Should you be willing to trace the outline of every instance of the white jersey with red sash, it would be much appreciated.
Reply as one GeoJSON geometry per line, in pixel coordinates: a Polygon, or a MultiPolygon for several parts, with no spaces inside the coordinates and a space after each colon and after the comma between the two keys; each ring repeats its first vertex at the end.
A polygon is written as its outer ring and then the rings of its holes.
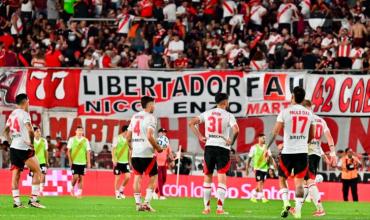
{"type": "Polygon", "coordinates": [[[261,5],[255,5],[251,7],[250,19],[253,23],[257,25],[261,25],[262,23],[262,18],[263,16],[267,11],[268,10],[261,5]]]}
{"type": "Polygon", "coordinates": [[[119,20],[118,26],[117,33],[126,34],[128,34],[131,22],[132,22],[135,17],[135,16],[127,14],[120,14],[117,18],[118,22],[119,20]]]}
{"type": "Polygon", "coordinates": [[[296,13],[297,9],[295,5],[291,3],[286,4],[282,3],[284,4],[281,4],[278,10],[277,19],[278,23],[291,23],[292,21],[293,12],[294,13],[296,13]]]}
{"type": "Polygon", "coordinates": [[[223,16],[224,18],[233,16],[234,14],[235,16],[235,11],[237,10],[237,6],[234,1],[224,1],[223,4],[223,16]]]}

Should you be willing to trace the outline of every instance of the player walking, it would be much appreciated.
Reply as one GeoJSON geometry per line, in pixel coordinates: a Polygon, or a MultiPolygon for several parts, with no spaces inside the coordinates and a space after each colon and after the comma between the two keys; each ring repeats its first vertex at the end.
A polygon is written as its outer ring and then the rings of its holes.
{"type": "Polygon", "coordinates": [[[16,98],[17,109],[12,112],[7,120],[4,132],[5,136],[11,145],[10,148],[10,156],[12,176],[12,193],[14,201],[13,208],[25,208],[20,201],[19,187],[20,175],[23,170],[25,165],[33,172],[31,196],[28,204],[32,207],[39,208],[46,208],[39,203],[38,199],[40,188],[41,171],[39,163],[35,156],[35,152],[33,147],[34,133],[29,112],[29,100],[27,94],[18,94],[16,98]]]}
{"type": "Polygon", "coordinates": [[[115,176],[115,193],[116,199],[120,199],[125,198],[124,191],[124,189],[128,182],[130,178],[130,163],[129,165],[130,157],[130,149],[129,144],[126,138],[128,126],[123,126],[119,135],[113,139],[112,150],[112,159],[114,167],[113,172],[115,176]],[[124,178],[121,184],[120,182],[120,175],[124,175],[124,178]]]}
{"type": "Polygon", "coordinates": [[[264,180],[265,181],[268,174],[269,164],[276,164],[271,156],[271,151],[266,148],[265,142],[265,138],[266,138],[264,134],[259,134],[258,143],[251,147],[248,157],[247,163],[246,166],[246,174],[248,175],[251,160],[253,159],[253,168],[255,172],[256,182],[257,180],[257,185],[256,189],[252,192],[252,196],[251,201],[255,203],[258,199],[262,199],[263,204],[269,201],[265,198],[263,191],[264,180]]]}
{"type": "MultiPolygon", "coordinates": [[[[34,132],[35,136],[33,146],[34,146],[35,154],[39,162],[41,171],[42,172],[41,176],[40,191],[40,195],[42,195],[44,187],[45,181],[45,176],[47,172],[47,167],[49,166],[48,161],[48,144],[46,139],[41,136],[41,131],[39,127],[34,127],[34,132]]],[[[30,172],[30,176],[34,176],[31,170],[30,172]]]]}
{"type": "Polygon", "coordinates": [[[228,95],[224,93],[220,93],[215,96],[216,108],[209,110],[194,118],[190,121],[189,125],[193,132],[198,138],[202,142],[206,144],[204,152],[204,182],[203,186],[204,204],[205,208],[202,214],[210,214],[210,207],[211,191],[212,177],[214,169],[217,168],[218,176],[218,180],[217,197],[218,201],[216,214],[229,214],[223,210],[225,196],[227,191],[226,182],[226,173],[229,169],[230,165],[230,149],[238,136],[239,130],[235,117],[230,113],[227,110],[229,106],[228,95]],[[205,123],[205,138],[196,126],[202,123],[205,123]],[[232,128],[233,132],[233,136],[229,139],[229,128],[232,128]]]}
{"type": "Polygon", "coordinates": [[[69,160],[69,164],[71,168],[73,176],[72,182],[71,195],[81,199],[82,194],[83,182],[83,177],[86,171],[86,167],[91,168],[90,158],[90,154],[91,148],[88,139],[83,136],[84,132],[83,128],[80,126],[78,126],[75,131],[76,135],[70,138],[68,142],[67,147],[68,151],[67,152],[69,160]],[[75,192],[75,186],[77,183],[78,187],[77,192],[75,192]]]}
{"type": "MultiPolygon", "coordinates": [[[[329,129],[325,121],[320,117],[314,114],[313,113],[315,128],[315,132],[314,139],[310,142],[308,150],[308,159],[309,157],[308,164],[308,172],[305,178],[304,195],[305,199],[309,194],[312,199],[315,206],[317,210],[312,214],[317,217],[322,216],[326,214],[322,205],[320,195],[318,188],[315,183],[316,176],[320,161],[322,155],[324,155],[327,163],[329,164],[331,163],[322,150],[321,145],[321,139],[324,134],[330,147],[330,151],[331,161],[335,156],[335,148],[334,141],[331,134],[329,129]]],[[[303,102],[304,107],[311,111],[312,104],[308,99],[303,102]]]]}
{"type": "Polygon", "coordinates": [[[291,99],[292,105],[285,109],[278,115],[276,123],[268,142],[267,149],[271,146],[276,137],[279,133],[281,129],[284,129],[284,146],[281,155],[279,165],[279,179],[281,186],[281,193],[284,203],[283,210],[281,214],[282,217],[287,217],[291,207],[288,198],[288,189],[286,188],[286,179],[292,175],[294,176],[295,190],[295,198],[296,204],[294,218],[301,218],[301,208],[303,203],[304,191],[303,186],[304,178],[308,169],[308,144],[313,138],[315,129],[313,116],[311,112],[301,105],[305,97],[305,90],[300,87],[296,87],[293,89],[292,100],[291,99]]]}
{"type": "Polygon", "coordinates": [[[141,105],[144,110],[133,115],[128,130],[128,141],[131,142],[132,148],[132,157],[131,161],[134,172],[134,181],[133,185],[135,202],[136,202],[136,211],[156,211],[151,207],[150,203],[157,178],[158,173],[156,159],[154,156],[154,151],[162,152],[162,148],[158,145],[154,135],[156,128],[156,124],[157,120],[153,114],[155,107],[154,98],[147,96],[141,97],[141,105]],[[150,179],[146,192],[144,204],[142,204],[141,195],[141,183],[143,174],[149,175],[150,179]]]}

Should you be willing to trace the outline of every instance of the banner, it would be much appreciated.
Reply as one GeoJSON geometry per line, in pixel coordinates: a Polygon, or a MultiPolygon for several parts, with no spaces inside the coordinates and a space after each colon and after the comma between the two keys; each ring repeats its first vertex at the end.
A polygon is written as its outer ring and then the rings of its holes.
{"type": "Polygon", "coordinates": [[[246,96],[247,100],[246,115],[249,116],[272,115],[276,115],[282,110],[290,105],[291,99],[291,91],[297,86],[305,87],[305,78],[306,74],[303,72],[286,73],[282,72],[258,72],[256,73],[250,73],[245,76],[246,86],[246,96]]]}
{"type": "MultiPolygon", "coordinates": [[[[86,136],[92,143],[92,147],[95,152],[99,152],[103,144],[112,144],[113,137],[119,133],[119,128],[123,125],[127,125],[130,120],[126,118],[118,119],[107,117],[100,117],[88,116],[78,117],[77,113],[59,112],[48,112],[42,114],[42,130],[44,135],[50,135],[54,141],[56,137],[60,137],[65,140],[74,135],[77,126],[81,125],[84,127],[86,136]]],[[[348,147],[357,152],[370,152],[370,119],[357,117],[324,117],[332,134],[334,141],[338,149],[344,149],[348,147]]],[[[175,151],[180,144],[185,151],[196,153],[203,153],[203,147],[198,140],[193,134],[188,126],[189,118],[174,118],[162,117],[158,119],[158,127],[165,127],[168,131],[167,135],[175,151]]],[[[235,147],[238,153],[244,153],[248,152],[251,146],[255,144],[260,133],[270,134],[276,121],[276,116],[258,117],[238,118],[237,122],[240,128],[240,132],[235,147]]],[[[283,138],[281,133],[276,139],[272,149],[278,153],[275,145],[281,143],[283,138]]],[[[322,145],[325,152],[329,149],[325,139],[322,145]]],[[[200,126],[201,133],[204,131],[204,126],[200,126]]],[[[35,113],[35,118],[39,118],[35,113]]]]}
{"type": "Polygon", "coordinates": [[[321,115],[357,116],[370,116],[370,76],[368,75],[308,75],[306,91],[308,99],[311,99],[314,106],[314,111],[321,115]]]}
{"type": "Polygon", "coordinates": [[[27,70],[17,69],[11,68],[13,69],[0,69],[0,107],[6,106],[10,106],[14,105],[15,101],[15,98],[17,94],[25,92],[26,88],[26,76],[27,70]]]}
{"type": "MultiPolygon", "coordinates": [[[[170,174],[167,177],[167,181],[164,187],[164,196],[175,197],[202,198],[203,180],[203,176],[180,176],[179,185],[176,185],[176,175],[170,174]]],[[[102,171],[88,170],[84,178],[83,196],[111,196],[114,200],[114,176],[111,170],[102,171]]],[[[70,170],[56,169],[51,169],[47,172],[44,190],[44,196],[63,196],[70,195],[72,175],[70,170]]],[[[256,182],[254,178],[230,178],[228,180],[227,198],[232,199],[250,199],[253,191],[256,186],[256,182]]],[[[343,201],[341,191],[342,183],[323,182],[318,184],[321,195],[323,201],[343,201]]],[[[264,190],[266,198],[273,200],[280,200],[281,196],[279,192],[279,184],[277,179],[267,179],[265,183],[264,190]]],[[[11,195],[11,172],[8,170],[0,170],[0,176],[3,178],[0,182],[0,194],[11,195]]],[[[22,195],[29,195],[32,183],[31,177],[25,172],[22,173],[20,188],[22,195]]],[[[358,186],[359,201],[370,201],[370,188],[370,184],[364,184],[360,183],[358,186]]],[[[130,180],[125,188],[125,196],[133,196],[133,191],[132,186],[133,178],[130,178],[130,180]]],[[[289,199],[294,199],[294,183],[289,179],[290,192],[289,190],[289,199]]],[[[216,186],[212,183],[212,196],[216,196],[216,186]]],[[[143,185],[147,184],[149,178],[145,177],[143,185]]],[[[142,189],[144,194],[145,187],[142,189]]],[[[214,180],[216,183],[216,176],[214,180]]]]}
{"type": "Polygon", "coordinates": [[[84,70],[81,75],[79,87],[79,100],[78,113],[80,116],[85,115],[93,115],[119,117],[120,118],[124,117],[129,118],[136,112],[141,111],[140,97],[147,95],[155,97],[156,105],[156,117],[169,117],[174,118],[195,116],[215,106],[214,97],[218,92],[225,92],[229,94],[230,98],[230,111],[239,117],[244,117],[245,89],[245,85],[243,82],[243,72],[239,71],[194,71],[176,72],[154,71],[130,70],[121,71],[111,70],[96,70],[89,72],[84,70]]]}

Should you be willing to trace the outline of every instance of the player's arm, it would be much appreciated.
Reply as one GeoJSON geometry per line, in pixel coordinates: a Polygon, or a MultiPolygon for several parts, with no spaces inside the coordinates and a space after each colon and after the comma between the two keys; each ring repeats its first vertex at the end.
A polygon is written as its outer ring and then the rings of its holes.
{"type": "Polygon", "coordinates": [[[90,169],[91,167],[91,149],[89,141],[87,141],[87,149],[86,154],[87,164],[87,168],[90,169]]]}
{"type": "Polygon", "coordinates": [[[234,124],[233,128],[232,126],[233,133],[233,137],[232,135],[230,146],[233,146],[238,136],[239,132],[239,128],[238,124],[234,124]]]}
{"type": "Polygon", "coordinates": [[[312,123],[310,126],[309,135],[308,139],[308,143],[311,143],[312,139],[313,140],[315,132],[315,124],[312,123]]]}
{"type": "Polygon", "coordinates": [[[175,160],[174,156],[173,155],[172,150],[169,144],[167,148],[168,149],[169,153],[168,151],[168,156],[171,162],[175,160]]]}
{"type": "Polygon", "coordinates": [[[69,166],[71,167],[73,163],[73,161],[71,155],[72,141],[72,139],[70,138],[67,144],[67,154],[69,162],[69,166]]]}
{"type": "Polygon", "coordinates": [[[30,143],[31,141],[30,145],[33,149],[34,148],[33,144],[34,140],[34,131],[32,126],[30,122],[26,122],[25,125],[26,128],[28,132],[30,139],[30,143]]]}
{"type": "Polygon", "coordinates": [[[246,176],[250,175],[249,174],[249,169],[251,161],[252,158],[248,156],[248,158],[246,162],[246,176]]]}
{"type": "Polygon", "coordinates": [[[7,124],[7,127],[6,125],[3,131],[3,133],[6,139],[10,144],[11,142],[10,132],[10,128],[7,124]]]}
{"type": "Polygon", "coordinates": [[[132,131],[130,130],[128,130],[126,135],[126,139],[128,143],[130,151],[131,150],[132,152],[132,145],[131,147],[132,139],[132,131]]]}
{"type": "Polygon", "coordinates": [[[47,168],[48,166],[49,168],[49,161],[48,158],[49,160],[48,155],[49,155],[48,152],[48,144],[46,140],[45,142],[45,149],[44,154],[47,168]]]}
{"type": "Polygon", "coordinates": [[[281,129],[282,129],[284,125],[283,122],[277,121],[268,139],[267,146],[267,148],[268,150],[274,141],[276,137],[279,133],[281,129]]]}
{"type": "Polygon", "coordinates": [[[159,153],[163,151],[163,150],[158,144],[155,138],[154,137],[154,131],[153,133],[154,129],[152,128],[148,128],[147,131],[147,138],[149,142],[158,153],[159,151],[159,153]]]}
{"type": "Polygon", "coordinates": [[[112,158],[112,162],[115,167],[117,162],[117,161],[115,157],[117,142],[117,138],[115,138],[113,139],[112,148],[112,153],[111,151],[112,158]]]}
{"type": "Polygon", "coordinates": [[[190,127],[192,131],[202,143],[205,143],[206,139],[200,132],[197,126],[197,125],[201,124],[201,119],[198,117],[194,117],[194,119],[193,117],[189,123],[189,127],[190,127]]]}

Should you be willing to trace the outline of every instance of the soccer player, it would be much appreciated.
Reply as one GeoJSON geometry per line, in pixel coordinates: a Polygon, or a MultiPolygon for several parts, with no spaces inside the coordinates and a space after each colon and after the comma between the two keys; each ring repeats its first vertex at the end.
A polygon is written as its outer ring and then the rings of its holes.
{"type": "MultiPolygon", "coordinates": [[[[39,162],[41,171],[42,173],[41,177],[40,190],[40,195],[42,195],[44,187],[45,181],[45,176],[47,172],[47,167],[49,166],[48,161],[48,144],[46,139],[41,136],[41,131],[39,127],[34,127],[34,134],[35,134],[33,146],[34,146],[35,154],[39,162]]],[[[30,176],[34,176],[31,170],[30,172],[30,176]]]]}
{"type": "Polygon", "coordinates": [[[130,157],[130,147],[128,142],[126,138],[128,126],[123,126],[119,135],[113,139],[112,150],[112,160],[114,167],[113,172],[115,176],[115,193],[116,199],[120,199],[125,198],[124,191],[124,189],[128,182],[130,178],[130,163],[129,165],[130,157]],[[120,174],[124,175],[124,178],[121,184],[120,182],[120,174]]]}
{"type": "Polygon", "coordinates": [[[25,208],[20,201],[19,187],[20,175],[23,170],[25,165],[33,172],[31,196],[29,202],[28,201],[29,206],[36,208],[46,208],[39,203],[38,199],[40,188],[41,171],[39,163],[36,157],[33,145],[34,139],[34,131],[31,123],[31,119],[29,113],[29,100],[27,94],[18,94],[16,98],[17,109],[12,112],[7,120],[4,132],[6,139],[11,143],[10,150],[10,156],[12,176],[12,193],[14,201],[13,208],[25,208]]]}
{"type": "Polygon", "coordinates": [[[279,133],[281,129],[284,129],[284,146],[282,150],[279,165],[279,178],[281,190],[280,191],[284,203],[283,210],[281,213],[281,217],[288,217],[291,206],[288,199],[288,189],[286,185],[286,180],[290,175],[294,176],[295,190],[295,198],[296,204],[294,218],[301,218],[301,209],[303,202],[304,193],[303,182],[308,169],[308,144],[313,138],[315,129],[313,116],[311,112],[301,105],[305,97],[305,90],[300,87],[294,87],[291,102],[292,105],[280,112],[277,118],[277,121],[268,142],[267,149],[271,146],[276,137],[279,133]]]}
{"type": "Polygon", "coordinates": [[[154,98],[147,96],[141,97],[141,103],[143,110],[133,115],[128,130],[127,138],[132,147],[132,157],[131,162],[134,173],[134,181],[133,185],[135,202],[136,202],[136,211],[147,211],[154,212],[155,210],[151,207],[150,202],[152,198],[154,189],[158,174],[156,159],[154,156],[154,151],[160,152],[164,151],[158,144],[154,136],[157,120],[153,114],[155,107],[154,98]],[[150,176],[150,180],[146,190],[146,194],[144,204],[142,204],[141,195],[141,183],[143,174],[150,176]]]}
{"type": "Polygon", "coordinates": [[[164,150],[160,153],[157,152],[156,154],[158,169],[158,186],[155,194],[153,195],[153,199],[158,199],[158,195],[156,193],[159,193],[159,199],[161,200],[165,200],[166,198],[163,194],[163,187],[166,181],[167,175],[167,166],[169,161],[173,161],[174,159],[170,145],[169,140],[166,135],[167,131],[166,129],[162,128],[161,127],[158,131],[158,137],[157,141],[158,143],[164,150]]]}
{"type": "Polygon", "coordinates": [[[272,163],[274,164],[273,158],[271,156],[271,151],[266,149],[265,141],[265,137],[266,138],[264,134],[259,134],[258,141],[258,143],[253,146],[250,150],[246,166],[246,174],[248,175],[250,165],[252,158],[253,160],[253,168],[255,172],[256,182],[257,180],[257,185],[256,189],[252,192],[252,196],[251,201],[255,203],[257,202],[257,199],[262,199],[263,204],[269,201],[265,198],[263,191],[264,180],[265,181],[268,174],[269,164],[272,163]]]}
{"type": "MultiPolygon", "coordinates": [[[[309,157],[308,164],[308,170],[307,174],[305,178],[304,195],[305,199],[309,194],[317,210],[312,214],[317,217],[322,216],[326,214],[322,205],[320,195],[318,188],[315,183],[317,172],[318,167],[320,162],[321,156],[324,155],[327,163],[330,164],[333,157],[335,159],[335,148],[334,141],[331,134],[329,129],[325,121],[320,117],[314,114],[313,114],[315,126],[315,132],[314,139],[310,142],[308,150],[308,159],[309,157]],[[330,155],[331,159],[329,160],[323,152],[321,146],[321,139],[324,134],[330,147],[330,155]]],[[[312,104],[308,99],[303,102],[304,107],[311,111],[312,104]]]]}
{"type": "Polygon", "coordinates": [[[90,158],[90,154],[91,148],[88,139],[83,136],[84,132],[82,126],[78,126],[75,131],[76,135],[70,138],[68,142],[67,147],[68,151],[67,152],[69,160],[69,164],[71,168],[73,176],[72,182],[71,195],[81,199],[82,193],[83,181],[83,177],[86,171],[86,167],[91,168],[90,158]],[[78,186],[77,192],[75,192],[75,187],[76,183],[78,186]]]}
{"type": "Polygon", "coordinates": [[[204,167],[204,181],[203,188],[204,204],[205,208],[202,214],[210,214],[210,207],[211,191],[212,177],[214,169],[217,168],[218,176],[217,201],[217,209],[216,214],[229,214],[223,209],[227,189],[226,184],[226,173],[229,169],[230,165],[230,147],[234,144],[239,132],[239,128],[236,121],[235,117],[230,113],[227,110],[229,106],[228,95],[224,93],[218,93],[215,97],[216,107],[203,113],[199,116],[194,118],[190,121],[189,125],[193,132],[201,142],[205,142],[204,159],[205,162],[204,167]],[[205,123],[205,137],[202,135],[197,127],[200,123],[205,123]],[[232,127],[233,135],[230,139],[229,134],[230,127],[231,129],[232,127]]]}

